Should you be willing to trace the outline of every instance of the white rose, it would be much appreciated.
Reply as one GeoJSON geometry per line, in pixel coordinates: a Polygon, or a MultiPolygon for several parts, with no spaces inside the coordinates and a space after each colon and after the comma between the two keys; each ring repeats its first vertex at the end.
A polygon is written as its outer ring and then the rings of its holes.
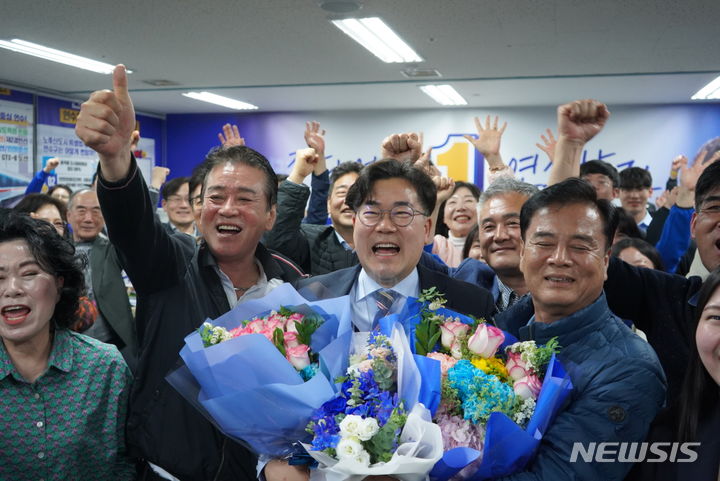
{"type": "Polygon", "coordinates": [[[354,459],[364,451],[362,444],[354,437],[348,437],[340,440],[336,448],[337,456],[339,460],[342,460],[348,458],[354,459]]]}
{"type": "Polygon", "coordinates": [[[340,428],[340,433],[343,438],[351,436],[357,436],[364,421],[361,416],[355,415],[347,415],[341,422],[339,426],[340,428]]]}
{"type": "Polygon", "coordinates": [[[354,461],[359,464],[363,466],[369,466],[370,462],[370,456],[368,452],[364,450],[356,456],[355,457],[354,461]]]}
{"type": "Polygon", "coordinates": [[[379,426],[377,420],[374,418],[365,418],[359,428],[357,435],[361,441],[367,441],[371,439],[379,430],[379,426]]]}

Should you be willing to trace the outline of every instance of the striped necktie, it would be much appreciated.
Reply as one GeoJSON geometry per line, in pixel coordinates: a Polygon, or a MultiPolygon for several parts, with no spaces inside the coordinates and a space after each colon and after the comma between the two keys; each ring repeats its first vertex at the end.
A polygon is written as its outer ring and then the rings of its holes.
{"type": "Polygon", "coordinates": [[[379,289],[372,294],[375,299],[376,305],[378,309],[373,320],[373,328],[375,327],[379,319],[386,316],[390,310],[393,304],[399,296],[398,293],[390,289],[379,289]]]}

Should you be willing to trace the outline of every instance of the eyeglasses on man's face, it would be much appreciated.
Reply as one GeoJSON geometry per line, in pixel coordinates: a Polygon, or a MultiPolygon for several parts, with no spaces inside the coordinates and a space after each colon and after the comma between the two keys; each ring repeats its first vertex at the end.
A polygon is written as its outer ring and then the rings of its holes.
{"type": "Polygon", "coordinates": [[[397,206],[390,209],[380,209],[375,206],[365,206],[357,211],[357,217],[364,226],[372,227],[380,223],[385,214],[388,213],[391,221],[396,227],[405,227],[411,224],[415,216],[420,215],[426,216],[427,214],[421,211],[418,211],[409,206],[397,206]]]}

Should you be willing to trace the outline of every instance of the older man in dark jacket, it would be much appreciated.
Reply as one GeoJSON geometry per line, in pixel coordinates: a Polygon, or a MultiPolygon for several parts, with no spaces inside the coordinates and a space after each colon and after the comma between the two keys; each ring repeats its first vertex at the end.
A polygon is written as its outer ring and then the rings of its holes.
{"type": "Polygon", "coordinates": [[[578,179],[569,179],[537,193],[524,204],[521,213],[521,232],[524,243],[520,266],[531,294],[534,314],[530,319],[517,316],[512,308],[496,317],[497,324],[523,340],[533,340],[543,345],[556,336],[561,348],[559,357],[566,368],[574,386],[570,401],[545,434],[537,455],[524,471],[502,479],[515,480],[569,480],[574,479],[621,480],[633,464],[626,462],[588,462],[576,453],[592,451],[592,443],[610,443],[622,450],[622,443],[642,442],[652,421],[664,403],[666,383],[660,363],[651,347],[628,329],[624,323],[609,310],[603,291],[609,257],[609,248],[617,222],[615,212],[607,201],[597,201],[593,187],[578,179]]]}
{"type": "Polygon", "coordinates": [[[302,272],[289,261],[268,251],[258,242],[262,234],[271,228],[275,219],[277,179],[269,163],[262,155],[246,147],[234,147],[208,154],[201,219],[204,241],[199,247],[191,237],[182,234],[170,235],[156,217],[141,174],[129,148],[131,134],[135,124],[134,111],[128,92],[124,67],[118,66],[113,74],[114,91],[95,92],[82,107],[76,129],[77,135],[100,155],[98,193],[111,240],[117,248],[138,295],[137,318],[140,346],[140,361],[131,397],[127,439],[130,452],[146,461],[140,479],[222,480],[255,480],[255,457],[249,451],[222,435],[169,385],[164,377],[177,366],[184,337],[200,326],[207,317],[218,317],[239,302],[263,296],[276,286],[299,277],[302,272]]]}

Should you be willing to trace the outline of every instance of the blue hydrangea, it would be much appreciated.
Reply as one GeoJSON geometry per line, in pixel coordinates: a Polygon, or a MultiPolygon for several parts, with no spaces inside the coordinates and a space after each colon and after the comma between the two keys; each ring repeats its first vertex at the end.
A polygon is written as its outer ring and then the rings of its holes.
{"type": "Polygon", "coordinates": [[[482,370],[475,368],[468,360],[461,360],[448,370],[448,379],[450,386],[456,389],[461,402],[464,415],[464,419],[477,423],[485,424],[492,412],[503,412],[511,417],[515,403],[515,394],[513,389],[494,376],[486,374],[482,370]]]}

